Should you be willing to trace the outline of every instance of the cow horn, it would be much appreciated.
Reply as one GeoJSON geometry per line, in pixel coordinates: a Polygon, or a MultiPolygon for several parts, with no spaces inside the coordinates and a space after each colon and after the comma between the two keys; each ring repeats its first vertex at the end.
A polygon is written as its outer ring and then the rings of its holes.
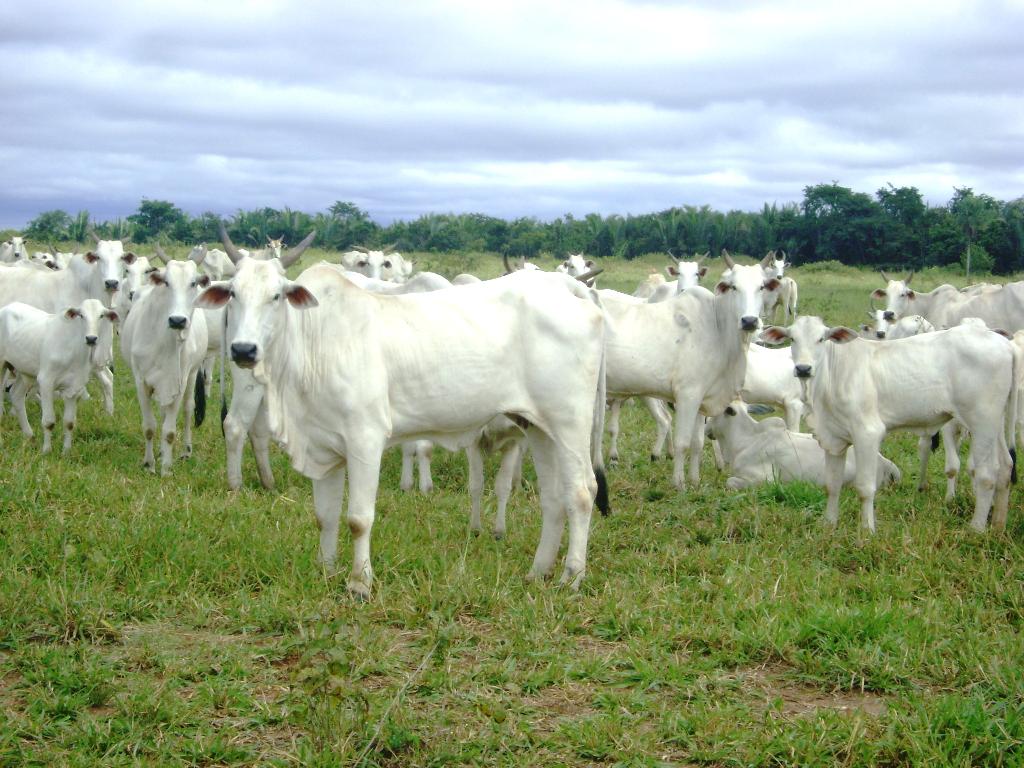
{"type": "Polygon", "coordinates": [[[696,260],[697,265],[699,266],[703,260],[709,257],[711,251],[707,251],[703,254],[698,256],[696,260]]]}
{"type": "Polygon", "coordinates": [[[87,234],[94,239],[94,240],[97,245],[100,241],[100,237],[96,233],[91,225],[87,229],[87,234]]]}
{"type": "Polygon", "coordinates": [[[880,268],[879,272],[883,278],[887,283],[892,281],[890,277],[882,270],[880,268]]]}
{"type": "Polygon", "coordinates": [[[382,252],[386,255],[393,253],[397,250],[398,242],[390,244],[384,247],[382,252]]]}
{"type": "Polygon", "coordinates": [[[722,252],[722,257],[725,264],[728,269],[733,269],[736,265],[728,251],[723,247],[722,252]]]}
{"type": "Polygon", "coordinates": [[[238,250],[231,240],[222,221],[218,223],[218,230],[221,242],[233,264],[237,264],[245,257],[238,250]]]}
{"type": "Polygon", "coordinates": [[[668,255],[673,261],[677,263],[677,264],[681,262],[680,258],[675,256],[671,249],[666,249],[666,251],[668,255]]]}
{"type": "Polygon", "coordinates": [[[55,248],[52,243],[48,243],[48,248],[51,254],[52,255],[56,256],[57,252],[55,248]]]}
{"type": "Polygon", "coordinates": [[[912,269],[911,271],[909,271],[903,282],[906,284],[909,284],[915,273],[912,269]]]}
{"type": "Polygon", "coordinates": [[[156,256],[163,261],[165,266],[169,263],[170,259],[163,250],[159,243],[155,243],[156,256]]]}
{"type": "Polygon", "coordinates": [[[283,267],[287,268],[297,261],[299,257],[311,244],[315,238],[316,234],[315,228],[297,245],[283,254],[280,260],[283,267]]]}
{"type": "Polygon", "coordinates": [[[593,280],[595,278],[605,270],[602,268],[596,268],[578,276],[577,275],[576,279],[584,283],[589,285],[589,281],[593,280]]]}
{"type": "Polygon", "coordinates": [[[505,270],[505,274],[510,274],[515,271],[512,267],[509,262],[507,253],[503,253],[502,256],[505,270]]]}
{"type": "Polygon", "coordinates": [[[775,258],[775,251],[769,251],[763,259],[761,260],[760,265],[762,268],[766,268],[771,267],[773,263],[775,258]]]}
{"type": "Polygon", "coordinates": [[[352,245],[351,248],[354,251],[361,253],[367,254],[371,251],[369,249],[363,246],[356,245],[352,245]]]}

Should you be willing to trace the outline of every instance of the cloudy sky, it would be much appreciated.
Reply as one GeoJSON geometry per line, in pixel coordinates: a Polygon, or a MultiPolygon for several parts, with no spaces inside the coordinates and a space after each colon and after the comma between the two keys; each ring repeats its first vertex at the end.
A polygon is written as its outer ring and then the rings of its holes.
{"type": "Polygon", "coordinates": [[[958,185],[1008,200],[1024,195],[1024,0],[1009,2],[738,2],[629,2],[621,0],[405,0],[394,2],[319,0],[178,0],[5,2],[0,10],[0,90],[6,113],[0,124],[0,159],[8,177],[0,192],[0,226],[20,226],[45,209],[88,210],[100,220],[133,213],[142,197],[171,200],[190,213],[284,206],[314,212],[338,200],[354,201],[381,223],[427,212],[482,212],[503,216],[649,212],[683,204],[756,210],[764,202],[799,201],[806,185],[833,181],[869,193],[888,183],[917,186],[932,203],[945,203],[958,185]]]}

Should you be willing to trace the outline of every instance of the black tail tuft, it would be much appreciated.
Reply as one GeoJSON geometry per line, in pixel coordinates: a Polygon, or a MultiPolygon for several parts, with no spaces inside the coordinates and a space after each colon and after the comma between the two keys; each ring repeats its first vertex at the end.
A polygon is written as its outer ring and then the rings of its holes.
{"type": "Polygon", "coordinates": [[[610,514],[610,508],[607,481],[603,469],[595,468],[595,475],[598,487],[596,498],[596,504],[602,515],[606,516],[610,514]]]}
{"type": "Polygon", "coordinates": [[[224,424],[228,412],[228,408],[226,398],[222,396],[221,409],[221,416],[220,423],[222,436],[225,436],[225,429],[224,424]]]}
{"type": "Polygon", "coordinates": [[[1017,484],[1017,456],[1016,447],[1012,447],[1009,452],[1011,459],[1011,483],[1017,484]]]}
{"type": "Polygon", "coordinates": [[[940,433],[936,431],[931,437],[931,451],[933,452],[937,450],[939,446],[940,442],[940,433]]]}
{"type": "Polygon", "coordinates": [[[195,399],[194,425],[197,427],[201,426],[205,418],[206,406],[206,400],[205,381],[203,371],[199,370],[196,379],[194,401],[195,399]]]}

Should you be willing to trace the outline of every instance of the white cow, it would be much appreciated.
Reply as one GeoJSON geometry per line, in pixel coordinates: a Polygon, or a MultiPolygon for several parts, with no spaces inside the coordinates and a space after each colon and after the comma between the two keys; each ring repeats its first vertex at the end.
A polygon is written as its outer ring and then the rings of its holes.
{"type": "Polygon", "coordinates": [[[747,365],[740,396],[747,402],[769,404],[780,408],[784,411],[787,428],[798,433],[804,409],[801,384],[793,374],[792,359],[788,349],[772,349],[752,343],[748,349],[747,365]]]}
{"type": "Polygon", "coordinates": [[[883,271],[879,272],[887,282],[886,289],[877,289],[872,292],[871,299],[886,299],[886,307],[883,311],[883,318],[889,323],[911,314],[919,314],[937,328],[944,326],[946,308],[951,302],[958,301],[962,298],[960,291],[950,284],[941,285],[929,292],[919,292],[912,289],[910,284],[915,272],[910,272],[901,280],[892,279],[883,271]]]}
{"type": "MultiPolygon", "coordinates": [[[[56,419],[54,405],[55,394],[59,393],[64,401],[64,427],[63,452],[69,452],[76,421],[77,403],[98,359],[106,360],[110,358],[113,341],[113,325],[118,319],[118,314],[95,299],[87,299],[78,307],[68,307],[56,315],[17,301],[0,308],[0,370],[10,367],[16,372],[17,378],[11,392],[13,406],[24,434],[32,436],[25,408],[25,395],[33,384],[38,386],[42,409],[43,453],[50,453],[56,419]]],[[[3,413],[3,398],[0,396],[0,417],[3,413]]]]}
{"type": "Polygon", "coordinates": [[[779,285],[774,291],[764,292],[764,317],[773,319],[777,316],[780,306],[783,311],[783,321],[786,325],[797,315],[798,287],[793,279],[784,275],[784,269],[793,265],[786,261],[786,251],[769,251],[765,258],[761,263],[764,269],[766,278],[774,277],[779,281],[779,285]]]}
{"type": "MultiPolygon", "coordinates": [[[[579,278],[595,270],[596,266],[594,261],[586,258],[582,253],[567,255],[566,259],[556,266],[555,271],[564,273],[575,278],[579,278]]],[[[587,282],[592,287],[596,287],[596,278],[587,282]]]]}
{"type": "Polygon", "coordinates": [[[838,523],[840,493],[847,449],[853,445],[857,461],[856,488],[861,500],[861,523],[868,531],[875,531],[874,498],[876,487],[876,458],[882,439],[891,429],[936,429],[955,417],[971,432],[976,502],[972,528],[984,531],[994,499],[993,527],[1005,527],[1012,462],[1008,447],[1011,443],[1017,398],[1015,354],[1009,341],[984,329],[968,326],[882,343],[862,340],[848,327],[828,327],[817,317],[800,317],[788,328],[770,327],[762,335],[772,343],[791,338],[795,374],[808,380],[808,397],[815,416],[814,434],[826,452],[828,500],[825,519],[832,525],[838,523]]]}
{"type": "Polygon", "coordinates": [[[886,339],[893,340],[935,331],[935,326],[921,315],[913,315],[905,316],[894,322],[887,321],[885,310],[876,309],[868,311],[868,315],[871,319],[871,324],[862,326],[864,338],[886,339]]]}
{"type": "Polygon", "coordinates": [[[193,303],[202,289],[210,283],[209,277],[200,274],[193,261],[172,261],[163,269],[149,273],[149,284],[136,294],[132,310],[124,324],[121,336],[121,352],[134,376],[145,438],[144,468],[156,472],[153,442],[157,426],[150,399],[155,397],[162,416],[160,473],[165,475],[171,467],[178,414],[184,404],[183,458],[190,457],[192,450],[192,419],[194,411],[196,427],[202,423],[205,413],[205,391],[203,382],[197,378],[207,347],[207,328],[203,313],[194,311],[193,303]]]}
{"type": "MultiPolygon", "coordinates": [[[[259,480],[264,488],[273,489],[275,485],[269,452],[271,438],[264,400],[265,389],[254,377],[251,369],[230,365],[233,385],[230,408],[226,401],[226,388],[224,384],[226,345],[221,345],[221,410],[222,426],[225,438],[227,483],[231,490],[240,489],[242,482],[242,460],[245,441],[248,436],[254,454],[259,480]]],[[[294,248],[287,250],[281,257],[267,260],[283,277],[287,268],[294,264],[313,241],[315,229],[294,248]]],[[[233,333],[231,329],[236,319],[226,307],[212,310],[204,308],[203,312],[208,318],[212,312],[217,314],[218,333],[222,341],[233,333]]],[[[220,234],[233,275],[237,263],[247,258],[248,251],[235,247],[221,224],[220,234]]]]}
{"type": "MultiPolygon", "coordinates": [[[[673,401],[675,408],[674,457],[673,481],[679,489],[685,487],[687,479],[685,467],[687,449],[695,442],[694,433],[698,428],[703,435],[703,422],[698,422],[698,413],[711,417],[722,411],[740,392],[746,371],[747,352],[752,334],[758,329],[763,290],[773,289],[777,281],[764,279],[760,265],[748,266],[736,264],[727,253],[723,253],[728,269],[716,287],[716,295],[698,286],[663,302],[651,304],[603,299],[610,325],[607,348],[608,392],[619,397],[639,395],[673,401]]],[[[700,454],[692,450],[689,468],[689,481],[695,485],[699,482],[700,454]]]]}
{"type": "Polygon", "coordinates": [[[411,277],[413,269],[413,262],[405,260],[401,255],[390,248],[375,250],[354,246],[353,250],[343,253],[341,258],[342,264],[346,270],[359,273],[371,278],[399,283],[404,283],[411,277]]]}
{"type": "Polygon", "coordinates": [[[212,280],[221,280],[232,277],[235,272],[235,266],[225,251],[215,248],[209,248],[204,244],[200,244],[193,247],[188,254],[188,258],[197,264],[202,274],[207,275],[212,280]]]}
{"type": "Polygon", "coordinates": [[[229,302],[237,321],[229,346],[235,363],[251,367],[266,385],[271,429],[290,455],[293,467],[313,480],[314,505],[321,528],[320,555],[329,567],[335,562],[338,529],[346,472],[349,476],[348,526],[353,536],[353,562],[347,586],[357,596],[368,597],[373,575],[369,548],[382,451],[390,444],[425,437],[453,446],[500,414],[525,426],[536,461],[544,523],[530,577],[543,578],[552,572],[566,518],[569,522],[569,547],[561,580],[576,589],[584,575],[591,508],[596,496],[602,512],[608,508],[600,451],[604,398],[603,376],[604,318],[595,293],[562,275],[524,273],[447,291],[389,297],[364,291],[335,269],[321,265],[307,270],[293,283],[270,264],[244,259],[232,281],[213,285],[200,296],[199,306],[219,306],[229,302]]]}
{"type": "MultiPolygon", "coordinates": [[[[775,417],[757,421],[750,416],[743,400],[734,400],[723,413],[709,420],[710,433],[720,444],[724,457],[732,473],[725,483],[728,489],[739,489],[774,481],[789,482],[800,480],[825,486],[825,453],[812,435],[789,430],[783,420],[775,417]]],[[[901,475],[895,464],[879,454],[876,481],[879,486],[900,482],[901,475]]],[[[847,454],[842,481],[848,486],[855,481],[855,455],[847,454]]]]}
{"type": "Polygon", "coordinates": [[[0,244],[0,263],[11,263],[16,261],[28,259],[28,252],[23,238],[19,236],[14,236],[0,244]]]}
{"type": "Polygon", "coordinates": [[[652,272],[642,281],[638,285],[632,294],[635,298],[649,299],[658,289],[667,284],[665,277],[656,272],[652,272]]]}

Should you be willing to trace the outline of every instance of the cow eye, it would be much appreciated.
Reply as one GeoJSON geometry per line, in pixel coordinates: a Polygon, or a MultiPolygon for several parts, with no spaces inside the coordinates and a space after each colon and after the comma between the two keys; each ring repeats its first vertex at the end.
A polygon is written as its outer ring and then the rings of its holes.
{"type": "Polygon", "coordinates": [[[274,295],[272,299],[273,301],[277,301],[280,300],[282,294],[278,293],[274,295]]]}

